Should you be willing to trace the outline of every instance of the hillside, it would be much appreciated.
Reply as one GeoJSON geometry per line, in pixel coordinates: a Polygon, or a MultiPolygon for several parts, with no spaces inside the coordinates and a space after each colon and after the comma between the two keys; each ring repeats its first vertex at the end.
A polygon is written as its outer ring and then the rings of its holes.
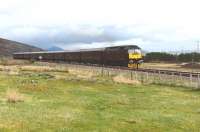
{"type": "Polygon", "coordinates": [[[61,48],[56,46],[54,46],[47,49],[49,51],[63,51],[65,50],[61,48]]]}
{"type": "Polygon", "coordinates": [[[21,43],[5,39],[0,38],[0,56],[12,56],[12,53],[19,52],[29,52],[44,51],[41,49],[36,47],[21,43]]]}

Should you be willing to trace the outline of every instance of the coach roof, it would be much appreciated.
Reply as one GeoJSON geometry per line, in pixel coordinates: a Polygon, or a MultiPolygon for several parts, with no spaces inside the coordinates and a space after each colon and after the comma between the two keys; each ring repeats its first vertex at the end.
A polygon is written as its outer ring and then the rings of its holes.
{"type": "Polygon", "coordinates": [[[33,52],[18,52],[13,54],[32,54],[45,53],[43,54],[48,53],[65,53],[76,52],[80,52],[95,51],[101,51],[108,50],[114,48],[127,48],[125,47],[129,48],[140,49],[137,45],[123,45],[119,46],[113,46],[101,48],[95,48],[87,49],[73,50],[58,51],[47,51],[33,52]]]}

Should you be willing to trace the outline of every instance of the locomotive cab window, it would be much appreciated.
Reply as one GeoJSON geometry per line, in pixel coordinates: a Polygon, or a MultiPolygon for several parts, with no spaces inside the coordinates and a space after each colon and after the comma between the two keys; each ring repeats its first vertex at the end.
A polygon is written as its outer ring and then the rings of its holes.
{"type": "Polygon", "coordinates": [[[137,49],[135,49],[135,53],[141,54],[141,50],[137,49]]]}
{"type": "Polygon", "coordinates": [[[139,49],[132,49],[128,50],[128,53],[135,53],[140,54],[141,52],[141,50],[139,49]]]}

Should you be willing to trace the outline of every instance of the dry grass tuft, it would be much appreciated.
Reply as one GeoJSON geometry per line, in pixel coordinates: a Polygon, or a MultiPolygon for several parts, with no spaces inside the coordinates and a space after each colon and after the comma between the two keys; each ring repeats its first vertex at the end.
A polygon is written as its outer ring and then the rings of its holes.
{"type": "Polygon", "coordinates": [[[8,75],[19,75],[20,71],[19,68],[15,67],[14,68],[10,68],[8,71],[7,69],[8,75]]]}
{"type": "Polygon", "coordinates": [[[33,83],[31,84],[25,84],[23,88],[26,90],[34,91],[41,92],[46,92],[44,91],[48,90],[48,86],[47,86],[43,84],[39,84],[33,83]]]}
{"type": "Polygon", "coordinates": [[[73,75],[75,75],[79,78],[84,79],[90,79],[94,77],[94,75],[91,71],[87,70],[80,70],[82,69],[78,70],[74,69],[69,69],[69,73],[73,75]]]}
{"type": "Polygon", "coordinates": [[[60,80],[68,78],[67,77],[67,75],[60,75],[56,74],[55,76],[54,74],[55,79],[60,80]]]}
{"type": "Polygon", "coordinates": [[[4,66],[0,65],[0,71],[6,72],[8,75],[19,75],[20,70],[20,66],[4,66]]]}
{"type": "Polygon", "coordinates": [[[20,68],[22,69],[20,70],[24,71],[28,71],[41,72],[68,72],[68,69],[64,67],[57,67],[43,66],[24,66],[20,68]]]}
{"type": "Polygon", "coordinates": [[[118,76],[113,77],[113,81],[119,83],[132,84],[142,84],[137,80],[132,80],[127,78],[122,75],[118,75],[118,76]]]}
{"type": "Polygon", "coordinates": [[[21,94],[16,90],[7,90],[6,95],[7,102],[12,103],[23,102],[24,100],[24,96],[21,94]]]}
{"type": "Polygon", "coordinates": [[[16,60],[9,57],[1,57],[0,60],[0,65],[8,66],[15,65],[20,65],[31,64],[30,61],[26,60],[16,60]]]}
{"type": "Polygon", "coordinates": [[[125,122],[132,124],[134,124],[138,122],[132,119],[128,119],[130,120],[125,120],[125,122]]]}

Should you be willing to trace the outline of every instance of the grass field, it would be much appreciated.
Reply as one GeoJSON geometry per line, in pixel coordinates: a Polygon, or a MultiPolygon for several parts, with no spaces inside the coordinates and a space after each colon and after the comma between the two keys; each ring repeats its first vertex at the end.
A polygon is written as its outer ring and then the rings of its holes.
{"type": "Polygon", "coordinates": [[[130,85],[125,83],[116,83],[110,76],[109,78],[96,76],[91,77],[73,74],[65,69],[62,71],[42,69],[36,71],[33,67],[29,69],[20,67],[14,67],[12,66],[10,70],[9,67],[1,67],[0,76],[0,131],[17,131],[21,132],[26,131],[72,131],[77,132],[86,131],[84,132],[93,131],[111,132],[120,131],[118,132],[149,131],[153,132],[160,131],[187,131],[200,131],[200,91],[178,87],[172,87],[156,85],[148,85],[134,84],[130,85]]]}

